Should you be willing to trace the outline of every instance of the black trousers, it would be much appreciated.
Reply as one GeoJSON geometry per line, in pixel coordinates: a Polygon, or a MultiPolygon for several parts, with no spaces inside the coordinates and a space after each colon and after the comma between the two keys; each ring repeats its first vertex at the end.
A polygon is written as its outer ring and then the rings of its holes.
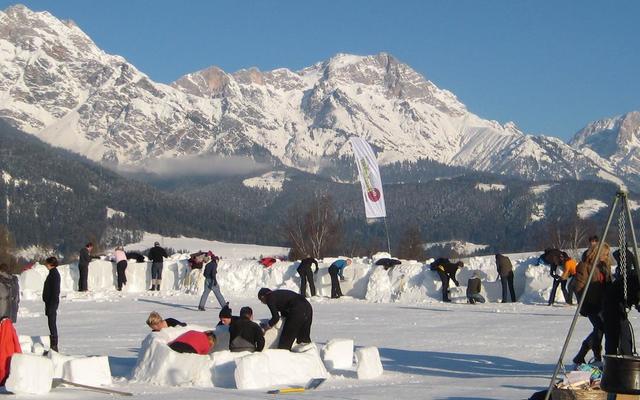
{"type": "Polygon", "coordinates": [[[306,300],[294,308],[286,317],[280,338],[278,348],[290,350],[293,344],[294,340],[298,343],[311,343],[310,335],[313,313],[311,305],[306,300]]]}
{"type": "Polygon", "coordinates": [[[611,289],[607,290],[604,303],[603,313],[605,344],[605,354],[614,355],[618,354],[623,355],[632,355],[634,346],[632,328],[628,319],[626,311],[624,307],[624,299],[618,299],[618,293],[611,289]]]}
{"type": "Polygon", "coordinates": [[[444,272],[439,270],[437,270],[439,276],[442,282],[442,299],[445,303],[450,301],[448,294],[450,277],[444,272]]]}
{"type": "Polygon", "coordinates": [[[301,285],[300,294],[307,297],[306,292],[307,280],[310,288],[311,296],[316,296],[316,290],[315,286],[313,273],[310,267],[309,269],[305,269],[298,271],[300,275],[301,279],[301,285]]]}
{"type": "Polygon", "coordinates": [[[118,290],[121,290],[123,285],[125,285],[127,282],[126,276],[125,272],[127,267],[127,261],[125,260],[121,260],[123,261],[118,262],[116,266],[117,274],[117,286],[118,290]]]}
{"type": "Polygon", "coordinates": [[[516,302],[516,297],[515,293],[513,279],[514,281],[514,275],[512,270],[506,275],[500,277],[502,288],[502,303],[508,302],[507,297],[508,291],[511,298],[511,302],[516,302]]]}
{"type": "Polygon", "coordinates": [[[78,291],[87,291],[88,289],[87,281],[88,279],[88,265],[78,265],[79,270],[79,274],[78,291]]]}
{"type": "Polygon", "coordinates": [[[592,325],[592,331],[583,342],[583,345],[593,351],[595,359],[599,362],[602,349],[602,340],[604,333],[604,323],[602,319],[599,314],[591,314],[587,316],[592,325]]]}
{"type": "Polygon", "coordinates": [[[571,304],[572,302],[571,297],[567,289],[567,281],[565,280],[554,279],[550,296],[548,303],[549,304],[554,304],[555,300],[555,298],[558,286],[560,286],[566,303],[571,304]]]}
{"type": "Polygon", "coordinates": [[[340,282],[338,275],[338,272],[336,268],[329,267],[328,271],[331,279],[331,298],[338,298],[342,296],[343,295],[341,291],[340,282]]]}
{"type": "Polygon", "coordinates": [[[181,342],[174,342],[168,345],[173,350],[179,353],[192,353],[196,354],[197,352],[191,345],[181,342]]]}
{"type": "Polygon", "coordinates": [[[54,307],[45,307],[45,313],[47,317],[48,326],[50,331],[50,348],[57,351],[58,338],[57,321],[57,305],[54,307]]]}

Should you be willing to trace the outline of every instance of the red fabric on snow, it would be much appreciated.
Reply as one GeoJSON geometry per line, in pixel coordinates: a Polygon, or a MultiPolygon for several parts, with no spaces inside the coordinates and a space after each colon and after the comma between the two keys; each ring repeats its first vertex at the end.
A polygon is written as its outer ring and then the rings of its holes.
{"type": "Polygon", "coordinates": [[[267,268],[271,266],[277,261],[275,258],[270,257],[267,257],[260,259],[259,263],[263,265],[263,266],[267,268]]]}
{"type": "Polygon", "coordinates": [[[5,318],[0,321],[0,386],[3,386],[9,375],[11,356],[16,353],[21,353],[21,348],[19,342],[18,337],[12,322],[9,318],[5,318]]]}
{"type": "Polygon", "coordinates": [[[197,354],[204,355],[208,354],[211,347],[209,343],[208,336],[203,332],[195,331],[191,330],[186,332],[178,337],[173,341],[168,344],[170,344],[178,342],[187,344],[191,346],[195,351],[196,349],[197,354]]]}

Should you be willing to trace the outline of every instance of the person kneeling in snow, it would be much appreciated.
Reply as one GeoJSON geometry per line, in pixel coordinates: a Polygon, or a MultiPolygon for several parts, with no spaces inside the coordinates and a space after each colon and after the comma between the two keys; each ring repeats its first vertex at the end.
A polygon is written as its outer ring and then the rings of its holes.
{"type": "Polygon", "coordinates": [[[201,332],[192,330],[184,333],[168,344],[171,349],[179,353],[191,353],[203,355],[207,355],[214,346],[215,345],[216,337],[213,331],[209,331],[201,332]]]}
{"type": "Polygon", "coordinates": [[[265,344],[264,334],[259,325],[252,321],[253,315],[253,310],[249,307],[243,307],[240,312],[240,318],[234,321],[232,321],[229,329],[230,335],[230,339],[229,347],[232,352],[251,351],[249,352],[262,351],[265,344]]]}
{"type": "Polygon", "coordinates": [[[485,299],[481,294],[481,282],[478,271],[474,271],[471,278],[468,280],[466,293],[469,304],[474,304],[477,302],[481,303],[485,303],[485,299]]]}
{"type": "Polygon", "coordinates": [[[298,343],[311,343],[310,334],[313,312],[311,305],[305,297],[292,291],[283,289],[273,291],[267,288],[261,288],[258,293],[258,297],[260,301],[268,306],[272,314],[272,318],[266,323],[261,326],[265,331],[276,325],[280,319],[281,314],[285,319],[278,345],[278,349],[284,349],[291,350],[294,340],[298,343]]]}
{"type": "Polygon", "coordinates": [[[180,326],[183,327],[187,325],[187,324],[172,318],[163,319],[158,312],[153,311],[150,314],[146,322],[147,324],[154,332],[162,330],[163,328],[180,326]]]}
{"type": "Polygon", "coordinates": [[[443,302],[452,302],[449,298],[449,280],[453,280],[454,284],[459,287],[459,282],[457,281],[455,276],[457,272],[458,268],[463,268],[464,266],[463,262],[452,263],[449,259],[445,258],[439,258],[430,264],[430,269],[437,272],[442,282],[442,296],[443,302]]]}

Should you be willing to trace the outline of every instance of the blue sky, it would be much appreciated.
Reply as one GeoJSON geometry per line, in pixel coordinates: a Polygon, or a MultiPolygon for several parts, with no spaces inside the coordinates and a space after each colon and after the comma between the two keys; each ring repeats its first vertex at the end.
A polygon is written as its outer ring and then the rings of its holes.
{"type": "MultiPolygon", "coordinates": [[[[170,82],[184,74],[214,65],[229,71],[255,66],[263,70],[284,67],[296,70],[328,58],[339,52],[359,54],[391,53],[442,88],[450,90],[473,112],[484,118],[516,122],[526,133],[554,135],[566,140],[589,121],[640,109],[640,25],[637,21],[640,11],[640,1],[522,1],[518,0],[380,1],[375,0],[295,1],[204,1],[133,0],[125,1],[66,0],[62,1],[22,1],[33,10],[46,10],[61,19],[72,19],[106,52],[122,55],[156,81],[170,82]]],[[[1,10],[15,3],[0,0],[1,10]]]]}

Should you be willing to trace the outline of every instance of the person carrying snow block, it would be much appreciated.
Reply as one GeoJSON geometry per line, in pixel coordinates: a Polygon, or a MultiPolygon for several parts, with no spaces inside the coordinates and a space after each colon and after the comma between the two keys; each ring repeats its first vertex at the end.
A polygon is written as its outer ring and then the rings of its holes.
{"type": "Polygon", "coordinates": [[[152,285],[149,291],[159,291],[161,285],[163,266],[163,259],[168,257],[167,253],[165,249],[161,247],[159,242],[155,242],[154,247],[149,250],[148,256],[152,263],[151,269],[152,285]]]}
{"type": "Polygon", "coordinates": [[[442,302],[452,302],[449,298],[449,280],[453,280],[454,284],[459,287],[459,283],[455,276],[458,270],[464,267],[462,260],[456,263],[452,263],[449,259],[445,258],[439,258],[430,264],[430,269],[437,272],[441,280],[442,284],[442,302]]]}
{"type": "Polygon", "coordinates": [[[471,278],[468,280],[466,293],[469,304],[474,304],[477,302],[481,303],[485,303],[485,299],[481,294],[481,280],[478,272],[474,271],[471,278]]]}
{"type": "Polygon", "coordinates": [[[250,351],[248,352],[263,351],[265,344],[264,333],[258,324],[252,321],[253,317],[253,310],[249,307],[242,307],[239,318],[231,323],[229,330],[230,334],[230,340],[229,347],[230,351],[235,352],[250,351]]]}
{"type": "Polygon", "coordinates": [[[550,274],[553,279],[553,283],[548,304],[550,306],[554,304],[558,286],[560,286],[566,303],[569,304],[573,304],[567,290],[567,281],[562,279],[561,274],[562,276],[563,271],[558,275],[558,266],[564,266],[565,261],[568,256],[567,254],[558,249],[546,249],[544,253],[539,258],[540,261],[550,266],[550,274]]]}
{"type": "Polygon", "coordinates": [[[307,280],[310,288],[311,296],[316,296],[316,291],[314,279],[314,273],[317,274],[318,272],[318,263],[313,257],[308,257],[301,260],[297,268],[297,271],[301,279],[300,294],[306,297],[306,292],[307,280]],[[315,264],[315,270],[316,271],[312,272],[312,264],[315,264]]]}
{"type": "Polygon", "coordinates": [[[192,330],[184,333],[168,344],[171,349],[179,353],[190,353],[202,355],[207,355],[214,346],[215,345],[216,337],[213,331],[209,331],[201,332],[192,330]]]}
{"type": "Polygon", "coordinates": [[[57,269],[58,261],[56,257],[50,257],[45,260],[44,265],[49,271],[44,283],[42,295],[42,299],[45,304],[45,315],[47,316],[49,331],[50,329],[50,349],[54,351],[58,352],[58,346],[57,315],[57,310],[59,305],[59,301],[61,280],[60,275],[57,269]]]}
{"type": "Polygon", "coordinates": [[[507,303],[508,301],[507,294],[509,291],[511,302],[515,302],[516,298],[513,279],[514,279],[513,267],[510,259],[502,254],[496,253],[495,255],[497,271],[500,278],[502,289],[502,303],[507,303]]]}
{"type": "Polygon", "coordinates": [[[375,263],[375,265],[380,265],[384,267],[384,270],[388,271],[389,270],[396,266],[401,264],[401,261],[397,259],[391,258],[380,258],[382,259],[378,259],[375,263]]]}
{"type": "Polygon", "coordinates": [[[146,322],[149,327],[155,332],[162,330],[163,328],[180,326],[183,327],[188,324],[181,322],[176,319],[171,318],[163,319],[158,312],[153,311],[150,314],[146,322]]]}
{"type": "Polygon", "coordinates": [[[343,272],[344,268],[352,263],[351,259],[344,260],[340,259],[332,263],[328,269],[329,274],[331,279],[331,298],[338,298],[343,295],[341,291],[339,278],[340,276],[340,280],[344,280],[343,272]]]}
{"type": "Polygon", "coordinates": [[[221,292],[218,284],[217,277],[218,258],[210,251],[208,252],[210,260],[206,265],[203,273],[205,280],[204,289],[199,302],[198,310],[205,311],[205,307],[208,297],[210,291],[212,290],[221,307],[223,307],[228,304],[221,292]]]}
{"type": "Polygon", "coordinates": [[[268,307],[273,317],[266,324],[261,325],[265,331],[271,328],[277,324],[281,316],[285,318],[284,324],[278,345],[278,349],[284,349],[291,350],[294,340],[298,343],[311,343],[310,332],[312,323],[313,311],[311,304],[307,301],[305,297],[292,291],[283,289],[273,291],[267,288],[261,288],[258,293],[259,300],[268,307]]]}

